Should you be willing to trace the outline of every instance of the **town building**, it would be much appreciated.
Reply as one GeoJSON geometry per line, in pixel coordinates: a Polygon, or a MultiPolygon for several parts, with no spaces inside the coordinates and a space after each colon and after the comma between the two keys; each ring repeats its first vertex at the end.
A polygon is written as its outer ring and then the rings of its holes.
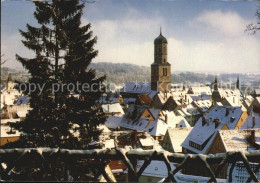
{"type": "Polygon", "coordinates": [[[161,31],[160,29],[160,34],[154,41],[154,62],[151,66],[151,90],[156,91],[168,92],[171,91],[171,65],[168,61],[168,49],[167,47],[168,43],[166,38],[162,35],[161,31]]]}

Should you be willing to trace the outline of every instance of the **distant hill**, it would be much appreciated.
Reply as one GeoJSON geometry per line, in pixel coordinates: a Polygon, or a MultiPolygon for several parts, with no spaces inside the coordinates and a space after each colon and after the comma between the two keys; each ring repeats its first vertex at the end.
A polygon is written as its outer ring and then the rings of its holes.
{"type": "Polygon", "coordinates": [[[101,76],[105,74],[107,75],[107,80],[108,82],[112,82],[118,84],[120,84],[126,82],[134,81],[141,82],[145,81],[145,80],[149,82],[150,80],[150,69],[149,67],[134,65],[135,64],[120,63],[100,62],[98,63],[92,63],[90,67],[95,69],[98,76],[101,76]]]}
{"type": "MultiPolygon", "coordinates": [[[[107,76],[107,80],[108,82],[112,82],[118,84],[131,81],[133,82],[137,81],[138,82],[142,82],[146,81],[150,82],[151,78],[150,73],[151,75],[151,71],[150,67],[134,65],[135,64],[120,63],[100,62],[98,63],[92,63],[90,67],[96,69],[97,74],[100,76],[106,74],[107,76]]],[[[172,73],[172,77],[171,78],[173,83],[177,83],[192,82],[192,83],[197,82],[205,83],[214,81],[215,76],[211,75],[207,75],[202,73],[201,74],[190,72],[185,72],[177,74],[172,73]]]]}
{"type": "MultiPolygon", "coordinates": [[[[92,63],[89,68],[94,68],[98,76],[107,75],[107,82],[111,82],[117,84],[121,84],[127,82],[143,82],[145,81],[150,82],[150,74],[151,72],[150,67],[144,66],[140,66],[132,64],[124,63],[98,62],[100,63],[92,63]]],[[[176,73],[172,72],[171,79],[172,83],[195,83],[195,82],[204,84],[213,82],[215,78],[215,74],[210,74],[190,72],[180,72],[176,73]]],[[[227,73],[223,73],[217,76],[219,81],[228,82],[231,80],[234,83],[239,75],[240,79],[240,83],[247,86],[250,84],[258,88],[260,85],[260,75],[255,74],[247,75],[249,74],[227,73]]],[[[12,73],[13,80],[24,81],[28,80],[28,75],[25,71],[3,67],[1,70],[1,84],[7,79],[8,73],[12,73]]]]}

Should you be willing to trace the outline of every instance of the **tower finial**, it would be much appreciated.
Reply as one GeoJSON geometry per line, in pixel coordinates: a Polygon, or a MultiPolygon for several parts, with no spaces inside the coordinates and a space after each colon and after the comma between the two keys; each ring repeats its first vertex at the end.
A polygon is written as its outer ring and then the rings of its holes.
{"type": "Polygon", "coordinates": [[[160,28],[160,36],[161,34],[161,26],[160,28]]]}

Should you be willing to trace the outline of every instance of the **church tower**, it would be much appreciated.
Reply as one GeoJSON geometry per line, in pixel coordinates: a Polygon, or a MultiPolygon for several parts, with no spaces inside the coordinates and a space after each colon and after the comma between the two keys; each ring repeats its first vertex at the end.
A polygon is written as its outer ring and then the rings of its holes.
{"type": "Polygon", "coordinates": [[[167,40],[162,34],[160,29],[160,34],[154,41],[154,62],[155,63],[151,64],[151,90],[156,91],[169,92],[171,89],[171,65],[172,64],[168,63],[167,50],[167,40]]]}
{"type": "Polygon", "coordinates": [[[7,84],[7,90],[9,91],[13,90],[14,86],[14,84],[10,73],[8,73],[7,84]]]}

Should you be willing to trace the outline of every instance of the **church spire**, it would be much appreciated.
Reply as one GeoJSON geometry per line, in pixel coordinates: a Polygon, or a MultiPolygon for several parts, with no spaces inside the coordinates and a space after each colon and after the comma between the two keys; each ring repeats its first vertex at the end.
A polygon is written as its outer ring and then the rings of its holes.
{"type": "Polygon", "coordinates": [[[218,86],[217,75],[215,78],[214,87],[214,91],[217,91],[218,90],[218,86]]]}
{"type": "Polygon", "coordinates": [[[236,88],[239,89],[240,89],[240,85],[239,76],[237,77],[236,88]]]}
{"type": "Polygon", "coordinates": [[[160,29],[160,35],[162,35],[161,30],[161,26],[160,29]]]}

